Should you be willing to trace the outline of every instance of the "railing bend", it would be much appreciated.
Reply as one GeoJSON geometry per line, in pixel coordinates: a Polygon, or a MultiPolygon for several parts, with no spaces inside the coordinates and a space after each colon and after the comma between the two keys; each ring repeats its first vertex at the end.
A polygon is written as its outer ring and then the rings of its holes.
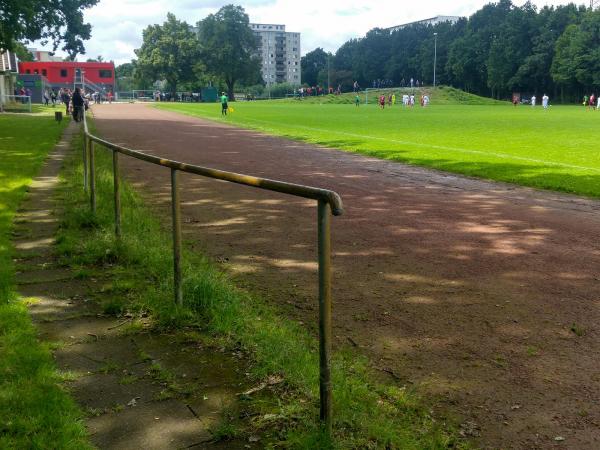
{"type": "Polygon", "coordinates": [[[180,202],[178,176],[178,172],[185,172],[202,176],[309,199],[317,200],[319,311],[320,388],[320,418],[328,434],[331,434],[332,426],[331,346],[332,339],[331,292],[331,224],[330,215],[339,216],[344,212],[341,197],[335,191],[247,175],[184,163],[147,154],[112,143],[90,133],[85,115],[83,113],[84,140],[83,153],[84,177],[84,189],[90,193],[90,205],[92,212],[96,212],[95,166],[94,142],[112,151],[113,163],[115,234],[121,237],[121,212],[119,170],[119,154],[171,169],[172,224],[173,244],[174,294],[175,302],[180,305],[183,303],[181,259],[182,255],[180,202]]]}

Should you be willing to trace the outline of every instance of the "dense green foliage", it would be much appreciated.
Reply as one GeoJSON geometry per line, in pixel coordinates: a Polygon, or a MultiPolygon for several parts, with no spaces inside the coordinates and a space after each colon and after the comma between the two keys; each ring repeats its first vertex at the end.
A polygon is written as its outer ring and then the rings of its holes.
{"type": "Polygon", "coordinates": [[[86,443],[85,430],[76,406],[60,386],[61,377],[54,367],[49,349],[37,341],[37,330],[32,326],[25,303],[14,294],[12,253],[10,243],[10,233],[13,217],[27,186],[40,167],[47,153],[57,141],[63,126],[57,125],[52,116],[22,116],[0,115],[0,222],[0,449],[49,448],[80,449],[90,448],[86,443]]]}
{"type": "Polygon", "coordinates": [[[162,25],[150,25],[143,32],[143,40],[141,48],[135,50],[137,57],[136,67],[142,79],[161,80],[166,80],[169,92],[176,93],[178,84],[196,79],[195,70],[200,54],[200,46],[195,34],[186,22],[177,20],[173,14],[169,13],[166,22],[162,25]]]}
{"type": "Polygon", "coordinates": [[[42,43],[52,41],[55,51],[62,41],[65,44],[61,49],[68,53],[73,59],[77,54],[85,53],[83,41],[90,38],[91,25],[83,22],[83,15],[82,10],[97,4],[99,0],[0,0],[0,49],[14,50],[19,41],[33,41],[41,39],[42,43]]]}
{"type": "Polygon", "coordinates": [[[260,80],[260,60],[253,56],[256,49],[257,43],[253,32],[249,26],[249,18],[241,6],[226,5],[215,14],[211,14],[197,24],[199,37],[202,47],[202,59],[208,73],[217,77],[226,83],[229,98],[234,99],[234,89],[236,82],[243,81],[251,85],[260,80]]]}
{"type": "Polygon", "coordinates": [[[239,103],[234,113],[222,119],[216,105],[164,104],[156,106],[188,114],[200,116],[295,139],[392,160],[407,162],[453,172],[536,187],[600,197],[600,156],[592,144],[600,113],[580,106],[551,106],[549,110],[524,106],[516,108],[509,104],[485,105],[463,105],[449,104],[438,106],[433,94],[433,105],[427,108],[405,108],[400,105],[382,110],[373,104],[357,106],[346,104],[309,103],[299,100],[239,103]]]}
{"type": "MultiPolygon", "coordinates": [[[[509,0],[501,0],[485,6],[467,19],[463,18],[455,24],[447,22],[433,26],[416,24],[391,32],[385,29],[373,29],[363,38],[350,40],[340,47],[331,59],[331,85],[336,86],[340,83],[345,90],[351,90],[353,81],[357,80],[363,88],[372,87],[374,81],[385,80],[394,86],[407,85],[412,78],[428,85],[432,85],[435,37],[437,32],[437,82],[482,95],[508,99],[512,92],[535,94],[540,98],[544,92],[556,99],[560,96],[567,100],[579,99],[584,93],[590,94],[594,89],[600,89],[600,53],[600,12],[572,4],[561,6],[546,6],[538,10],[529,2],[518,8],[509,0]]],[[[315,71],[324,71],[326,58],[319,47],[302,58],[302,79],[310,85],[324,82],[316,78],[315,71]]]]}
{"type": "Polygon", "coordinates": [[[195,29],[184,21],[180,21],[170,12],[164,25],[151,25],[143,31],[142,47],[134,51],[139,59],[116,67],[116,73],[120,91],[138,89],[152,89],[156,81],[166,81],[167,90],[174,94],[178,89],[198,92],[202,86],[210,84],[219,87],[225,86],[230,98],[234,99],[234,90],[236,83],[241,82],[249,86],[260,82],[260,61],[253,55],[256,48],[256,40],[254,34],[250,28],[248,16],[240,6],[226,5],[217,12],[198,22],[195,29]]]}

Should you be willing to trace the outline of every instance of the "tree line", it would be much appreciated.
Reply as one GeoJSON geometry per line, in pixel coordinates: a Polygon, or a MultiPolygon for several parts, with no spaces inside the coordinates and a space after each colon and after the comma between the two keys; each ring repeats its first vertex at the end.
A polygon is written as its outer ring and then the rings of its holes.
{"type": "Polygon", "coordinates": [[[260,60],[255,54],[257,43],[253,32],[249,26],[249,17],[241,6],[225,5],[216,14],[211,14],[193,26],[169,13],[164,24],[149,25],[143,32],[143,39],[141,47],[135,50],[137,58],[116,68],[116,75],[120,90],[143,89],[155,89],[157,79],[165,82],[164,90],[173,94],[179,90],[192,91],[209,84],[227,91],[230,98],[233,98],[236,83],[255,84],[261,82],[260,60]]]}
{"type": "Polygon", "coordinates": [[[318,48],[302,57],[302,81],[309,85],[326,85],[328,77],[332,86],[351,91],[354,80],[363,88],[372,87],[375,80],[391,80],[392,85],[397,86],[413,78],[429,85],[433,83],[434,50],[437,50],[436,83],[450,85],[476,94],[498,98],[509,98],[513,92],[547,94],[564,101],[578,99],[585,93],[600,92],[600,12],[572,4],[537,8],[529,2],[520,7],[513,5],[510,0],[502,0],[485,6],[468,18],[462,18],[456,23],[444,22],[434,26],[416,23],[394,31],[378,28],[370,30],[364,38],[348,40],[333,55],[318,48]]]}

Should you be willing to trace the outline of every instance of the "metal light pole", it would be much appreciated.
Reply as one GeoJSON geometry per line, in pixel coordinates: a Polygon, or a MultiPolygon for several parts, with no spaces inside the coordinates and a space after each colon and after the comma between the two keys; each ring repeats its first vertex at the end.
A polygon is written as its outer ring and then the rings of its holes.
{"type": "Polygon", "coordinates": [[[436,85],[436,73],[437,53],[437,38],[438,32],[434,33],[434,58],[433,77],[433,87],[437,86],[436,85]]]}

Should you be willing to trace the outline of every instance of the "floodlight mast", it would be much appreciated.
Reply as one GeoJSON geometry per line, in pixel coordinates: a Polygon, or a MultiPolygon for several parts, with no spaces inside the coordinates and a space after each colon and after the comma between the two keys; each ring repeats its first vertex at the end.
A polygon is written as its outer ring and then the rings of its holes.
{"type": "Polygon", "coordinates": [[[600,3],[600,0],[590,0],[590,9],[594,10],[593,9],[600,3]]]}
{"type": "Polygon", "coordinates": [[[438,33],[436,31],[434,34],[434,58],[433,77],[433,86],[435,89],[436,85],[436,75],[437,55],[437,37],[438,33]]]}

